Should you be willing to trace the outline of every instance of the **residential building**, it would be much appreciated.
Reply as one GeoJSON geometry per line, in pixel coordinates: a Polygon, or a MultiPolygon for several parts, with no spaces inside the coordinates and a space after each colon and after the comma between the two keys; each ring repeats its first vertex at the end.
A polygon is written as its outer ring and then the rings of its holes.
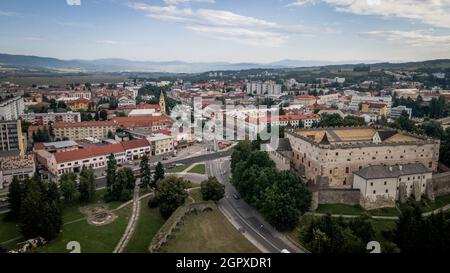
{"type": "Polygon", "coordinates": [[[392,102],[392,97],[388,96],[382,97],[369,96],[365,96],[353,95],[351,101],[349,105],[349,109],[355,111],[359,111],[360,109],[360,105],[363,103],[381,103],[386,104],[387,110],[386,110],[387,115],[390,115],[392,102]]]}
{"type": "Polygon", "coordinates": [[[152,155],[156,156],[169,153],[173,153],[174,149],[173,136],[162,134],[155,134],[147,137],[147,140],[151,143],[152,151],[152,155]]]}
{"type": "Polygon", "coordinates": [[[412,116],[412,108],[408,108],[405,106],[399,105],[401,106],[394,107],[391,109],[391,113],[390,115],[391,119],[396,119],[400,117],[403,113],[404,112],[406,112],[407,115],[410,120],[412,116]]]}
{"type": "Polygon", "coordinates": [[[277,95],[281,94],[282,90],[282,86],[283,85],[274,83],[274,82],[269,81],[264,83],[258,82],[250,82],[246,84],[247,92],[248,94],[259,95],[277,95]]]}
{"type": "Polygon", "coordinates": [[[67,106],[73,111],[75,111],[88,110],[92,102],[88,99],[82,97],[77,99],[67,102],[67,106]]]}
{"type": "Polygon", "coordinates": [[[438,165],[440,141],[435,139],[398,132],[394,130],[373,128],[327,128],[292,130],[285,133],[290,142],[293,152],[292,162],[295,169],[304,174],[309,181],[316,185],[342,188],[351,188],[353,181],[353,172],[372,165],[388,165],[421,163],[431,171],[436,171],[438,165]]]}
{"type": "Polygon", "coordinates": [[[25,154],[26,147],[22,133],[21,120],[15,120],[13,121],[0,121],[0,154],[3,153],[17,152],[21,155],[25,154]]]}
{"type": "Polygon", "coordinates": [[[65,139],[72,140],[77,140],[84,139],[90,137],[101,139],[107,137],[109,132],[115,132],[118,126],[116,122],[112,121],[91,121],[89,122],[81,122],[75,123],[61,122],[57,122],[52,125],[53,133],[55,138],[61,140],[65,139]]]}
{"type": "Polygon", "coordinates": [[[365,102],[361,104],[361,112],[364,113],[374,114],[381,117],[387,117],[387,105],[384,103],[371,103],[365,102]]]}
{"type": "Polygon", "coordinates": [[[299,104],[306,106],[308,106],[313,105],[317,103],[318,97],[306,94],[304,94],[302,95],[296,96],[294,100],[294,103],[299,104]]]}
{"type": "Polygon", "coordinates": [[[19,116],[20,120],[28,122],[34,125],[47,125],[51,123],[59,122],[63,122],[72,123],[79,122],[81,121],[81,117],[80,113],[76,112],[68,112],[66,113],[35,113],[23,114],[19,116]]]}
{"type": "Polygon", "coordinates": [[[24,99],[21,97],[15,97],[11,98],[7,98],[0,100],[0,120],[16,120],[20,117],[18,116],[24,113],[24,99]]]}

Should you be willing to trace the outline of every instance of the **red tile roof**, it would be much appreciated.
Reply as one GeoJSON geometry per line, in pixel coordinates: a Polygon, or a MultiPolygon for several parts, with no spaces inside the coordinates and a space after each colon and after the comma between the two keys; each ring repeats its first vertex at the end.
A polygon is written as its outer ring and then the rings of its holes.
{"type": "Polygon", "coordinates": [[[115,117],[111,120],[115,122],[120,126],[128,128],[139,127],[147,127],[152,126],[157,124],[168,123],[172,123],[171,119],[164,115],[160,115],[162,116],[146,116],[124,117],[115,117]]]}
{"type": "Polygon", "coordinates": [[[315,96],[310,95],[306,94],[301,95],[294,97],[297,99],[319,99],[315,96]]]}
{"type": "Polygon", "coordinates": [[[140,148],[152,145],[147,141],[149,140],[146,139],[135,139],[137,140],[133,140],[124,142],[121,143],[125,151],[126,150],[140,148]]]}
{"type": "Polygon", "coordinates": [[[108,126],[117,126],[117,124],[113,121],[87,121],[85,122],[70,123],[68,122],[56,122],[51,126],[54,128],[59,128],[70,127],[74,128],[79,127],[89,127],[108,126]]]}
{"type": "Polygon", "coordinates": [[[119,143],[120,144],[114,144],[98,146],[92,146],[85,148],[71,151],[56,153],[53,155],[57,163],[72,162],[70,161],[82,160],[88,158],[100,156],[104,155],[105,156],[116,153],[124,152],[123,146],[119,143]]]}
{"type": "Polygon", "coordinates": [[[100,156],[108,156],[111,154],[122,153],[127,150],[151,146],[147,139],[137,139],[133,140],[115,144],[103,145],[99,145],[89,146],[85,148],[71,151],[56,153],[54,155],[55,159],[58,164],[60,163],[69,162],[77,160],[83,160],[89,158],[100,156]]]}

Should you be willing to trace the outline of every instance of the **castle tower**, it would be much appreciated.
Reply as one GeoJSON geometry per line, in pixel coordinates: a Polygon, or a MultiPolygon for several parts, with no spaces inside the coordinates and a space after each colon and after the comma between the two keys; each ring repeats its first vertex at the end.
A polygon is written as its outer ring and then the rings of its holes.
{"type": "Polygon", "coordinates": [[[160,104],[160,109],[162,113],[167,114],[166,109],[166,104],[165,99],[164,92],[161,92],[160,97],[159,106],[160,104]]]}

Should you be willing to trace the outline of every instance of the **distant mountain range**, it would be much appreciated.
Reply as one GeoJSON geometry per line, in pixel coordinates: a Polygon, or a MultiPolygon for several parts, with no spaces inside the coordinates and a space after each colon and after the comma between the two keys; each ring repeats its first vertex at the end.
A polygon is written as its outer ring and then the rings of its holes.
{"type": "MultiPolygon", "coordinates": [[[[157,72],[180,73],[200,73],[210,71],[242,70],[251,69],[272,69],[302,67],[306,67],[360,63],[361,61],[332,62],[320,61],[285,60],[269,63],[239,63],[217,62],[194,62],[172,61],[155,62],[151,61],[134,61],[123,59],[71,60],[63,60],[55,58],[33,56],[0,54],[0,66],[20,68],[28,68],[52,70],[59,72],[157,72]]],[[[375,63],[378,61],[366,61],[363,63],[375,63]]]]}

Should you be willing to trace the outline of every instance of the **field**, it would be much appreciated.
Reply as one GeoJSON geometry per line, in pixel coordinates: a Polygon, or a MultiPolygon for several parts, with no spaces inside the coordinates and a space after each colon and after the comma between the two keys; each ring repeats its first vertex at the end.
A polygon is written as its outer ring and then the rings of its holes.
{"type": "Polygon", "coordinates": [[[186,165],[179,165],[181,166],[177,166],[166,170],[167,173],[178,173],[182,172],[188,167],[190,166],[186,165]]]}
{"type": "Polygon", "coordinates": [[[68,84],[83,84],[87,82],[96,83],[111,83],[122,82],[127,80],[127,78],[123,76],[105,75],[94,75],[92,76],[60,76],[48,77],[50,76],[42,77],[23,77],[5,78],[0,81],[9,81],[24,87],[30,87],[33,85],[49,85],[65,87],[68,84]]]}
{"type": "Polygon", "coordinates": [[[188,216],[180,230],[175,234],[175,238],[171,239],[167,245],[160,249],[160,252],[169,253],[186,253],[190,252],[197,253],[201,253],[205,252],[218,253],[223,252],[228,253],[232,252],[243,253],[254,253],[259,252],[248,240],[233,227],[218,209],[214,209],[213,211],[205,212],[188,216]]]}
{"type": "Polygon", "coordinates": [[[148,201],[150,197],[148,197],[141,200],[141,208],[139,220],[135,231],[132,238],[129,242],[125,252],[130,253],[148,253],[148,248],[151,241],[154,236],[165,222],[165,220],[161,217],[159,212],[157,208],[151,209],[147,206],[148,201]]]}

